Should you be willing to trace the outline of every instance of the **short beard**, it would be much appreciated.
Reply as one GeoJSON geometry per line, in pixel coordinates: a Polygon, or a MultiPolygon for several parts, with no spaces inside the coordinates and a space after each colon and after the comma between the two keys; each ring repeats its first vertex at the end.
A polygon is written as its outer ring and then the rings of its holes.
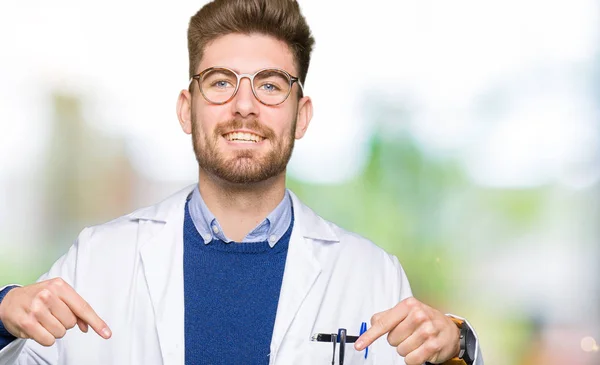
{"type": "Polygon", "coordinates": [[[200,133],[195,116],[192,116],[192,137],[194,150],[199,167],[220,179],[233,184],[255,184],[279,175],[285,171],[293,150],[295,139],[296,119],[294,119],[290,134],[277,140],[272,129],[262,125],[256,120],[246,122],[236,119],[220,124],[216,127],[212,136],[200,133]],[[219,139],[229,130],[247,128],[257,132],[267,139],[272,144],[272,148],[262,159],[254,155],[258,152],[250,150],[239,150],[233,158],[227,160],[217,149],[219,139]]]}

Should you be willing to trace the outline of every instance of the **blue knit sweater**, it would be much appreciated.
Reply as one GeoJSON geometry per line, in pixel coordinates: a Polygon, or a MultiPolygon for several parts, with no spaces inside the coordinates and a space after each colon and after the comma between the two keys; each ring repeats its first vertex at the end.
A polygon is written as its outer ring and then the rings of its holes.
{"type": "Polygon", "coordinates": [[[184,227],[184,282],[185,304],[185,364],[268,364],[269,360],[270,345],[290,238],[294,220],[292,215],[292,221],[287,231],[272,249],[267,242],[239,243],[225,243],[217,238],[206,245],[195,227],[186,204],[184,227]]]}

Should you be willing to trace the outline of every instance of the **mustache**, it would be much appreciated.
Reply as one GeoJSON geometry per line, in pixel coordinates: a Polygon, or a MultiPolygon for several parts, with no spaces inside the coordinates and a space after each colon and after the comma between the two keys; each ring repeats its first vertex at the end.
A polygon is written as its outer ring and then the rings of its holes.
{"type": "Polygon", "coordinates": [[[236,129],[248,129],[253,131],[268,139],[274,140],[275,136],[275,132],[270,128],[262,124],[256,119],[245,120],[236,118],[226,122],[221,123],[215,127],[215,134],[218,136],[224,135],[224,134],[236,129]]]}

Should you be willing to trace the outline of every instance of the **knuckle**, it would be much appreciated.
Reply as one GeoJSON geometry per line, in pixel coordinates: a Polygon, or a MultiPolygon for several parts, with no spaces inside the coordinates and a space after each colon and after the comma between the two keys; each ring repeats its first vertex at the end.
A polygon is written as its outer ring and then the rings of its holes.
{"type": "Polygon", "coordinates": [[[91,307],[87,301],[83,301],[83,303],[81,305],[80,309],[82,313],[89,313],[87,312],[91,311],[91,307]]]}
{"type": "Polygon", "coordinates": [[[64,324],[67,329],[70,329],[76,326],[77,322],[77,318],[73,315],[66,319],[64,324]]]}
{"type": "Polygon", "coordinates": [[[47,304],[50,300],[52,296],[52,292],[50,290],[46,289],[42,289],[37,295],[37,297],[42,303],[47,304]]]}
{"type": "Polygon", "coordinates": [[[371,325],[376,327],[383,328],[385,327],[384,319],[384,315],[380,313],[376,313],[378,314],[373,315],[371,319],[371,325]]]}
{"type": "Polygon", "coordinates": [[[52,336],[43,336],[43,337],[35,341],[46,347],[48,347],[52,346],[55,342],[56,339],[52,336]]]}
{"type": "Polygon", "coordinates": [[[410,297],[406,299],[405,302],[408,307],[413,307],[417,306],[420,302],[414,297],[410,297]]]}
{"type": "Polygon", "coordinates": [[[400,356],[405,357],[407,355],[403,348],[401,347],[403,346],[397,346],[396,349],[396,351],[400,356]]]}
{"type": "Polygon", "coordinates": [[[57,289],[65,287],[67,284],[62,278],[59,277],[51,279],[49,285],[52,287],[57,289]]]}
{"type": "Polygon", "coordinates": [[[66,334],[66,329],[64,328],[60,328],[56,330],[55,338],[56,337],[58,339],[63,338],[66,334]]]}
{"type": "Polygon", "coordinates": [[[424,364],[426,360],[425,358],[422,358],[417,355],[411,356],[413,354],[408,354],[405,359],[405,361],[406,365],[417,365],[424,364]]]}
{"type": "Polygon", "coordinates": [[[413,318],[415,322],[421,324],[425,323],[428,319],[428,318],[427,314],[423,311],[422,311],[418,310],[420,311],[415,311],[413,315],[413,318]]]}
{"type": "Polygon", "coordinates": [[[389,332],[387,335],[387,342],[392,346],[398,346],[399,344],[397,340],[393,334],[391,333],[393,332],[389,332]]]}
{"type": "Polygon", "coordinates": [[[371,326],[374,326],[378,321],[381,315],[378,313],[374,314],[371,318],[370,323],[371,321],[371,326]]]}
{"type": "Polygon", "coordinates": [[[407,349],[406,345],[401,344],[396,347],[396,351],[400,356],[404,357],[408,356],[409,352],[407,349]]]}
{"type": "Polygon", "coordinates": [[[429,338],[437,336],[438,332],[432,325],[427,325],[423,327],[423,332],[426,337],[429,338]]]}
{"type": "Polygon", "coordinates": [[[405,357],[404,360],[406,365],[420,365],[420,363],[414,362],[414,361],[409,354],[403,356],[405,357]]]}

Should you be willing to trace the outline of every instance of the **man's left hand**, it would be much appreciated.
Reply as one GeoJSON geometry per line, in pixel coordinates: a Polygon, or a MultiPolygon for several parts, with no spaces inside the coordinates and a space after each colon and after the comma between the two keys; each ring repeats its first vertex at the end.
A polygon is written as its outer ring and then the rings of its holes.
{"type": "Polygon", "coordinates": [[[456,324],[448,317],[439,311],[424,304],[413,297],[410,297],[402,301],[392,308],[374,315],[371,319],[371,326],[355,343],[355,349],[361,351],[387,332],[387,339],[390,345],[396,347],[398,354],[403,356],[407,365],[420,365],[426,362],[437,364],[445,362],[458,355],[460,348],[459,339],[460,331],[456,324]]]}

